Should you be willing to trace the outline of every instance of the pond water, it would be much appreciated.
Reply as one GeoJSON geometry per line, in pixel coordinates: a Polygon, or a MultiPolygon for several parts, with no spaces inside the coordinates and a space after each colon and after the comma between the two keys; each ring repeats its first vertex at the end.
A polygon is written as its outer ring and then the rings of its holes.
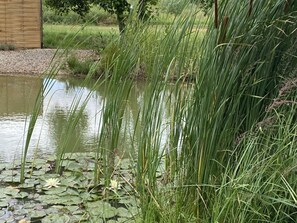
{"type": "MultiPolygon", "coordinates": [[[[0,76],[0,162],[10,162],[20,159],[23,150],[30,116],[34,106],[36,98],[40,89],[44,87],[44,79],[29,77],[0,76]]],[[[63,129],[66,124],[67,113],[72,104],[73,100],[78,94],[85,98],[90,92],[88,86],[81,86],[81,80],[55,80],[54,84],[49,93],[43,99],[42,106],[32,137],[28,154],[29,157],[36,156],[42,157],[43,155],[54,154],[57,146],[60,142],[63,129]]],[[[92,93],[88,103],[78,124],[75,129],[72,136],[73,146],[70,146],[66,152],[80,152],[93,149],[96,144],[96,140],[98,133],[98,128],[102,112],[103,101],[105,97],[108,97],[106,87],[103,85],[92,93]]],[[[132,88],[124,120],[128,130],[133,127],[138,115],[139,106],[141,106],[143,98],[144,84],[137,84],[132,88]]],[[[129,143],[126,139],[121,145],[128,148],[129,143]]],[[[164,144],[166,140],[166,131],[164,131],[164,144]]],[[[164,114],[164,123],[167,118],[168,114],[164,114]]],[[[125,139],[130,137],[121,137],[125,139]]]]}

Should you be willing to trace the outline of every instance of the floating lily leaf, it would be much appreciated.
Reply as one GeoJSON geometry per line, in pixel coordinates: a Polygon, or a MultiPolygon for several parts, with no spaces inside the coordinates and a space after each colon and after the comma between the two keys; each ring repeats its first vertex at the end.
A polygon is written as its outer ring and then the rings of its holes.
{"type": "Polygon", "coordinates": [[[77,206],[66,206],[65,208],[67,209],[72,213],[78,210],[80,208],[77,206]]]}
{"type": "Polygon", "coordinates": [[[32,183],[23,183],[25,184],[21,184],[17,187],[19,188],[22,189],[34,189],[34,186],[36,186],[32,183]]]}
{"type": "Polygon", "coordinates": [[[33,203],[25,203],[23,206],[23,208],[28,209],[34,209],[35,208],[35,204],[33,203]]]}
{"type": "MultiPolygon", "coordinates": [[[[119,218],[118,217],[117,222],[121,223],[122,222],[129,222],[127,218],[119,218]]],[[[133,220],[132,222],[134,222],[133,220]]]]}
{"type": "Polygon", "coordinates": [[[33,176],[41,176],[45,174],[45,170],[35,170],[37,171],[33,171],[33,176]]]}
{"type": "Polygon", "coordinates": [[[19,209],[16,211],[15,210],[15,214],[16,214],[22,218],[24,218],[27,214],[31,212],[33,210],[19,209]]]}
{"type": "Polygon", "coordinates": [[[92,172],[85,172],[84,175],[87,179],[92,180],[94,179],[94,173],[92,172]]]}
{"type": "Polygon", "coordinates": [[[69,205],[78,205],[82,203],[82,202],[81,198],[76,196],[67,195],[65,196],[60,196],[59,200],[60,202],[60,204],[69,205]]]}
{"type": "Polygon", "coordinates": [[[61,176],[58,174],[45,174],[47,175],[40,176],[39,179],[40,180],[46,181],[47,179],[52,178],[58,178],[61,176]]]}
{"type": "Polygon", "coordinates": [[[117,214],[117,209],[111,206],[109,203],[100,201],[95,201],[97,202],[94,202],[87,204],[89,213],[93,217],[95,216],[104,218],[111,218],[116,216],[117,214]]]}
{"type": "Polygon", "coordinates": [[[137,202],[136,199],[130,198],[125,198],[127,199],[122,199],[118,202],[121,204],[125,204],[133,206],[137,206],[137,202]]]}
{"type": "Polygon", "coordinates": [[[118,216],[126,218],[130,218],[134,215],[130,212],[129,211],[129,210],[125,208],[121,207],[117,209],[118,213],[118,216]]]}
{"type": "Polygon", "coordinates": [[[50,215],[49,215],[45,217],[42,219],[42,223],[60,223],[71,222],[70,219],[70,217],[66,215],[62,214],[64,215],[58,214],[52,214],[50,215]]]}
{"type": "MultiPolygon", "coordinates": [[[[2,191],[0,191],[0,199],[2,200],[3,198],[6,198],[7,196],[6,194],[2,193],[2,191]]],[[[2,189],[1,189],[2,190],[2,189]]]]}
{"type": "Polygon", "coordinates": [[[23,199],[27,197],[28,197],[28,193],[26,192],[20,192],[13,197],[19,199],[23,199]]]}
{"type": "Polygon", "coordinates": [[[80,196],[82,200],[87,201],[92,201],[100,199],[98,198],[100,197],[96,194],[94,194],[86,192],[81,192],[79,196],[80,196]]]}
{"type": "Polygon", "coordinates": [[[4,194],[14,196],[18,193],[19,193],[20,190],[14,187],[8,186],[10,187],[2,188],[0,194],[4,194]]]}
{"type": "Polygon", "coordinates": [[[49,215],[54,214],[58,214],[63,207],[64,209],[64,206],[60,205],[54,205],[50,207],[45,210],[48,216],[49,215]]]}
{"type": "Polygon", "coordinates": [[[35,194],[30,194],[28,195],[28,199],[36,199],[41,195],[37,193],[33,193],[35,194]]]}
{"type": "Polygon", "coordinates": [[[46,216],[47,215],[45,211],[43,210],[35,210],[31,212],[30,213],[30,217],[34,219],[37,218],[41,218],[46,216]]]}
{"type": "Polygon", "coordinates": [[[16,176],[7,176],[1,179],[0,181],[7,183],[20,183],[20,176],[18,175],[14,175],[16,176]]]}
{"type": "Polygon", "coordinates": [[[46,204],[61,204],[60,197],[61,196],[55,195],[40,195],[37,200],[38,200],[45,203],[46,204]]]}
{"type": "Polygon", "coordinates": [[[130,213],[134,216],[140,213],[140,209],[137,207],[133,206],[128,208],[129,213],[130,213]]]}
{"type": "MultiPolygon", "coordinates": [[[[5,201],[0,201],[0,208],[4,208],[8,206],[8,203],[5,201]]],[[[1,215],[0,214],[0,216],[1,216],[1,215]]]]}
{"type": "Polygon", "coordinates": [[[66,191],[68,189],[65,187],[53,187],[51,188],[46,190],[45,193],[46,194],[51,195],[60,194],[66,191]]]}
{"type": "Polygon", "coordinates": [[[62,165],[65,165],[65,169],[72,171],[76,171],[78,172],[82,171],[83,168],[82,168],[81,164],[75,161],[66,161],[68,162],[64,162],[66,163],[62,165]]]}

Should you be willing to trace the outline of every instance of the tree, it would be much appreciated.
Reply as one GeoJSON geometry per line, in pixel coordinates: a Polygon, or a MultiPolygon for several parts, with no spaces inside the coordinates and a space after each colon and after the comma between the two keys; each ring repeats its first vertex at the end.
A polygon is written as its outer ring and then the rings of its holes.
{"type": "MultiPolygon", "coordinates": [[[[59,13],[66,13],[70,11],[74,11],[83,17],[89,11],[92,4],[98,5],[108,12],[116,15],[118,24],[119,25],[119,29],[122,34],[125,28],[125,23],[130,12],[131,7],[130,3],[126,0],[45,0],[46,5],[53,9],[59,13]]],[[[150,16],[153,10],[153,6],[157,4],[158,0],[138,0],[138,18],[142,20],[147,20],[150,16]]]]}
{"type": "Polygon", "coordinates": [[[117,1],[111,0],[45,0],[46,5],[53,9],[59,13],[68,13],[69,11],[73,11],[82,16],[83,16],[88,12],[89,12],[91,5],[94,4],[98,5],[108,12],[116,15],[118,24],[119,25],[119,29],[121,33],[124,31],[125,27],[125,21],[130,11],[130,4],[126,1],[128,0],[115,0],[117,1]]]}
{"type": "Polygon", "coordinates": [[[138,18],[143,21],[144,21],[150,18],[151,15],[154,10],[153,7],[154,6],[158,3],[158,0],[139,0],[138,5],[138,18]]]}

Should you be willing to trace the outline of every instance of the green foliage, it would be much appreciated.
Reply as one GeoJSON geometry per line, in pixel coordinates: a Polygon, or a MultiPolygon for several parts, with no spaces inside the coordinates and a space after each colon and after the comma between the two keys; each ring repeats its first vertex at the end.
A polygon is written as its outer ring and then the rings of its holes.
{"type": "Polygon", "coordinates": [[[130,11],[130,4],[125,0],[120,0],[116,1],[110,0],[86,0],[88,1],[77,0],[71,1],[73,0],[62,0],[64,1],[56,0],[45,0],[46,4],[50,7],[55,10],[59,13],[68,13],[69,11],[73,11],[77,13],[82,16],[86,15],[86,14],[90,9],[92,4],[95,4],[101,7],[106,11],[117,16],[117,20],[119,25],[119,28],[121,32],[124,30],[125,25],[125,21],[130,11]]]}
{"type": "Polygon", "coordinates": [[[162,6],[166,12],[174,15],[180,15],[183,11],[186,5],[184,1],[180,0],[176,1],[177,0],[167,0],[163,2],[162,6]]]}
{"type": "MultiPolygon", "coordinates": [[[[79,0],[62,0],[64,1],[56,0],[45,0],[46,5],[55,10],[60,14],[65,13],[72,11],[84,17],[90,10],[92,5],[96,5],[102,8],[109,13],[116,15],[117,20],[119,27],[120,32],[123,32],[125,28],[125,24],[128,17],[130,13],[131,7],[130,3],[126,0],[116,0],[118,1],[110,0],[89,0],[85,1],[79,0]]],[[[154,10],[153,8],[158,2],[158,0],[139,0],[138,5],[138,18],[142,20],[147,20],[151,15],[154,10]]]]}
{"type": "Polygon", "coordinates": [[[95,62],[92,60],[88,60],[81,61],[74,55],[73,55],[68,58],[67,57],[67,61],[68,69],[70,69],[70,72],[75,76],[85,76],[89,73],[92,66],[95,62]]]}
{"type": "Polygon", "coordinates": [[[12,44],[1,44],[0,42],[0,51],[8,51],[15,50],[15,46],[12,44]]]}
{"type": "Polygon", "coordinates": [[[57,14],[55,11],[48,7],[44,6],[43,9],[43,22],[49,24],[53,24],[80,25],[86,23],[86,22],[91,25],[116,25],[117,21],[116,16],[112,15],[101,8],[94,6],[91,7],[90,11],[86,14],[83,17],[72,11],[71,11],[67,14],[57,14]]]}
{"type": "Polygon", "coordinates": [[[158,2],[158,0],[139,0],[138,5],[138,17],[140,20],[144,20],[144,21],[149,19],[152,15],[155,10],[154,11],[154,6],[156,6],[158,2]]]}

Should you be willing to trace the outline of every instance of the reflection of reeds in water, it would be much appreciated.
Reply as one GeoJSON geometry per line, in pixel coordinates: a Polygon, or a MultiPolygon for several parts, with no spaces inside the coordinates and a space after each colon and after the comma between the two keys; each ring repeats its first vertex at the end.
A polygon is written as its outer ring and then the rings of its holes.
{"type": "MultiPolygon", "coordinates": [[[[255,131],[258,123],[268,118],[265,110],[278,93],[276,86],[280,83],[279,75],[286,75],[278,69],[283,56],[287,56],[290,49],[290,43],[296,43],[297,4],[292,1],[276,1],[274,5],[268,1],[256,1],[252,3],[252,11],[249,1],[218,1],[217,14],[218,29],[215,29],[212,19],[202,44],[194,26],[195,13],[176,19],[173,24],[163,29],[142,25],[129,28],[116,44],[119,49],[108,63],[102,79],[106,78],[110,81],[107,89],[109,97],[104,100],[97,147],[97,162],[95,173],[95,181],[103,174],[107,186],[112,176],[114,155],[119,145],[119,138],[123,123],[124,112],[133,84],[132,79],[139,69],[147,74],[149,81],[143,99],[143,105],[136,116],[134,131],[131,135],[134,153],[130,155],[138,161],[132,170],[136,175],[134,184],[141,203],[143,222],[289,222],[296,217],[296,192],[297,185],[294,173],[296,165],[296,125],[292,122],[295,112],[291,109],[276,111],[277,119],[272,131],[265,129],[255,131]],[[189,79],[184,77],[190,77],[193,81],[193,92],[183,95],[180,84],[189,79]],[[164,89],[169,80],[175,80],[170,103],[164,99],[164,89]],[[169,109],[171,117],[165,128],[162,121],[164,112],[168,103],[173,106],[169,109]],[[162,147],[162,135],[169,128],[169,139],[165,147],[162,147]],[[224,20],[224,16],[228,16],[228,21],[224,20]]],[[[82,110],[76,110],[66,133],[71,134],[82,114],[82,110]]],[[[286,72],[291,71],[295,67],[289,67],[286,72]]]]}

